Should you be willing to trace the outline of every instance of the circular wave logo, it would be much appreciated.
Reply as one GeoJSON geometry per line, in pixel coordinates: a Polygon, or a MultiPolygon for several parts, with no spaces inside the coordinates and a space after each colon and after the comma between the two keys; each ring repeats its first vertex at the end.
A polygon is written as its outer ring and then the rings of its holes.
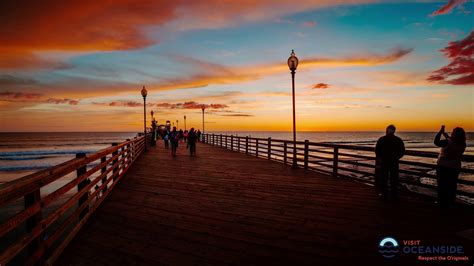
{"type": "Polygon", "coordinates": [[[379,244],[379,253],[385,258],[391,258],[395,257],[398,253],[399,251],[399,247],[398,243],[394,238],[390,237],[385,237],[387,238],[382,239],[379,244]]]}

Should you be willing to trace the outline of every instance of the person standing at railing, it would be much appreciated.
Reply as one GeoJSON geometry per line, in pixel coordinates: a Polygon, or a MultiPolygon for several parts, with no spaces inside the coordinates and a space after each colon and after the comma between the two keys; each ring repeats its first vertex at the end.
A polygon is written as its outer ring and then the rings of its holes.
{"type": "Polygon", "coordinates": [[[437,175],[438,201],[440,207],[449,207],[455,202],[457,187],[457,182],[461,167],[462,156],[466,148],[466,135],[464,129],[459,127],[454,128],[451,134],[451,138],[445,131],[445,126],[443,125],[435,137],[434,142],[435,146],[442,147],[437,162],[437,167],[436,171],[437,175]],[[445,139],[441,140],[442,135],[445,139]]]}
{"type": "Polygon", "coordinates": [[[198,128],[196,135],[197,135],[197,141],[201,141],[201,132],[198,128]]]}
{"type": "Polygon", "coordinates": [[[386,135],[378,139],[375,150],[377,163],[379,166],[378,181],[378,186],[381,192],[380,196],[385,199],[388,198],[388,182],[390,181],[390,197],[395,200],[398,199],[399,170],[399,161],[403,156],[405,151],[405,147],[402,139],[395,135],[396,127],[393,125],[389,125],[386,129],[386,135]]]}
{"type": "Polygon", "coordinates": [[[188,132],[187,141],[187,147],[188,147],[190,151],[190,155],[192,156],[196,154],[196,145],[197,135],[193,128],[190,128],[192,129],[188,132]]]}
{"type": "Polygon", "coordinates": [[[176,127],[173,127],[173,129],[170,134],[169,140],[171,145],[172,152],[172,156],[175,157],[176,157],[177,148],[179,143],[179,133],[176,129],[176,127]]]}

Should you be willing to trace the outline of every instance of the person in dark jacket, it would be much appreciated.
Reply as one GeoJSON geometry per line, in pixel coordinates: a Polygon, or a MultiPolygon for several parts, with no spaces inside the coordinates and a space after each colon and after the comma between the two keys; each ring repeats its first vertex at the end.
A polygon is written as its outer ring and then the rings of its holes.
{"type": "Polygon", "coordinates": [[[171,153],[173,157],[176,157],[176,154],[179,142],[179,133],[176,129],[176,127],[173,127],[173,129],[170,134],[169,136],[169,140],[171,145],[172,153],[171,153]]]}
{"type": "Polygon", "coordinates": [[[390,181],[390,194],[392,199],[398,199],[399,167],[399,160],[403,157],[405,150],[404,144],[401,138],[395,136],[396,129],[394,125],[389,125],[386,129],[386,135],[378,139],[375,150],[377,163],[380,168],[378,179],[378,185],[381,192],[381,196],[384,198],[388,198],[388,181],[390,181]]]}
{"type": "Polygon", "coordinates": [[[192,156],[196,154],[196,147],[197,135],[193,128],[190,128],[192,129],[188,132],[187,143],[188,146],[190,151],[190,155],[192,156]]]}
{"type": "Polygon", "coordinates": [[[437,175],[438,201],[440,207],[450,207],[454,202],[456,198],[457,182],[461,167],[462,156],[466,148],[466,135],[463,128],[457,127],[453,130],[450,137],[445,131],[445,126],[443,125],[435,137],[434,144],[439,147],[442,147],[437,161],[437,167],[436,171],[437,175]],[[441,140],[441,136],[445,136],[443,140],[441,140]]]}
{"type": "Polygon", "coordinates": [[[201,131],[198,129],[196,133],[197,137],[197,140],[198,142],[201,141],[201,131]]]}

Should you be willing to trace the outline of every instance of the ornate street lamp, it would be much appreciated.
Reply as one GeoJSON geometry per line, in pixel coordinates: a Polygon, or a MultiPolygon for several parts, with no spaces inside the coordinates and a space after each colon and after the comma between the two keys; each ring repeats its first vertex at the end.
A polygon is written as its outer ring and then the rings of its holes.
{"type": "Polygon", "coordinates": [[[176,125],[178,131],[179,129],[179,122],[180,121],[176,120],[176,125]]]}
{"type": "Polygon", "coordinates": [[[145,87],[144,85],[141,91],[141,94],[143,98],[144,104],[144,129],[145,143],[144,150],[147,151],[147,140],[146,123],[146,105],[147,89],[146,91],[145,87]]]}
{"type": "Polygon", "coordinates": [[[294,50],[292,50],[292,52],[287,62],[292,76],[292,94],[293,124],[293,161],[292,168],[298,168],[297,162],[296,149],[296,132],[295,111],[295,72],[297,68],[298,64],[298,59],[295,55],[294,50]]]}
{"type": "Polygon", "coordinates": [[[184,115],[184,122],[185,132],[187,130],[186,123],[186,115],[184,115]]]}
{"type": "Polygon", "coordinates": [[[152,122],[154,119],[154,112],[152,109],[151,112],[150,111],[152,122]]]}
{"type": "Polygon", "coordinates": [[[203,135],[205,131],[204,128],[204,117],[205,107],[206,106],[202,105],[202,133],[203,135]]]}

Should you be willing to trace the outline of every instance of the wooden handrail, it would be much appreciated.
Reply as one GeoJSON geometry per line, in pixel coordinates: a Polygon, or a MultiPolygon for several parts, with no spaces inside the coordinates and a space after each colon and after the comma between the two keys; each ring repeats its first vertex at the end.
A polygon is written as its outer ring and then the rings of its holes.
{"type": "MultiPolygon", "coordinates": [[[[372,177],[368,181],[372,183],[375,169],[375,156],[373,147],[341,144],[323,143],[311,142],[307,141],[297,141],[296,153],[298,165],[306,169],[318,171],[337,177],[347,177],[349,173],[361,174],[367,177],[372,177]]],[[[284,140],[269,138],[257,138],[246,136],[232,136],[212,134],[212,136],[221,138],[224,137],[226,141],[223,143],[219,143],[219,147],[235,150],[231,141],[230,145],[227,141],[228,137],[240,143],[241,138],[244,144],[242,152],[253,155],[257,157],[266,158],[286,164],[291,163],[293,152],[293,142],[288,140],[284,140]]],[[[435,185],[420,183],[420,177],[435,179],[436,175],[427,173],[437,168],[435,163],[431,163],[429,158],[434,159],[438,157],[438,153],[412,150],[406,150],[404,158],[400,160],[400,164],[409,167],[415,166],[424,170],[404,169],[399,170],[402,175],[413,177],[418,181],[409,180],[401,176],[400,182],[411,185],[417,185],[424,188],[436,189],[435,185]],[[419,161],[424,158],[425,161],[419,161]]],[[[462,162],[474,162],[474,155],[462,155],[462,162]]],[[[468,186],[474,186],[474,181],[459,179],[458,183],[468,186]]],[[[458,189],[459,194],[473,198],[474,193],[458,189]]],[[[463,167],[460,173],[474,174],[474,169],[463,167]]],[[[204,143],[212,144],[209,140],[206,133],[203,137],[204,143]]]]}
{"type": "Polygon", "coordinates": [[[11,245],[0,251],[0,265],[4,265],[21,255],[26,257],[17,258],[25,264],[51,264],[78,231],[93,212],[104,199],[132,164],[144,150],[145,137],[143,136],[117,144],[110,147],[91,154],[77,154],[76,158],[55,166],[4,184],[0,185],[0,207],[24,197],[25,201],[25,208],[0,224],[0,234],[2,238],[10,232],[15,231],[21,237],[11,240],[11,245]],[[41,188],[53,182],[74,172],[76,170],[76,176],[54,191],[46,195],[41,196],[39,192],[41,188]],[[43,210],[75,188],[79,188],[56,208],[45,216],[43,210]],[[27,231],[21,234],[22,229],[25,222],[27,231]],[[47,231],[50,226],[61,222],[51,230],[47,231]],[[86,166],[98,162],[88,170],[86,166]]]}

